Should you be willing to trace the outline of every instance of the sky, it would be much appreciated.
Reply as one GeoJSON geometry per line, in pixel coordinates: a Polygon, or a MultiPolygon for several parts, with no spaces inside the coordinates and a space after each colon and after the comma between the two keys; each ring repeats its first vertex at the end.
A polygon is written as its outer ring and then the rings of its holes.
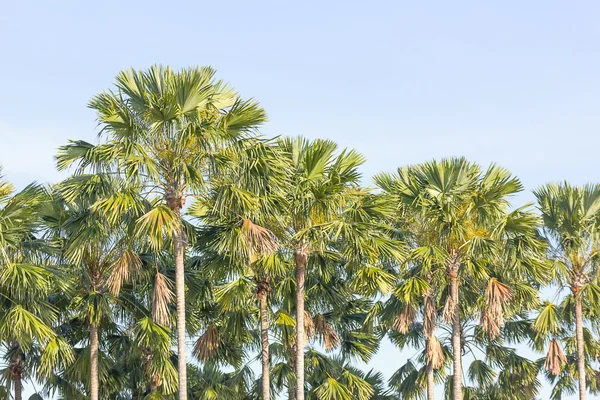
{"type": "MultiPolygon", "coordinates": [[[[366,185],[375,173],[435,158],[460,155],[485,165],[495,161],[520,177],[527,190],[515,199],[517,206],[533,200],[531,190],[548,181],[567,180],[578,184],[599,180],[597,155],[600,147],[600,50],[600,3],[593,1],[565,1],[545,0],[488,2],[476,1],[311,1],[293,2],[271,1],[184,2],[130,1],[0,1],[0,162],[7,178],[20,187],[32,181],[55,182],[65,175],[55,171],[53,158],[57,147],[72,139],[96,141],[97,123],[87,103],[94,94],[111,88],[116,72],[131,67],[142,69],[156,63],[178,67],[210,65],[218,70],[218,77],[230,82],[243,96],[256,98],[266,108],[270,121],[262,128],[263,135],[300,135],[333,139],[343,147],[356,148],[368,158],[363,170],[366,185]]],[[[411,356],[386,345],[370,364],[388,376],[411,356]]]]}

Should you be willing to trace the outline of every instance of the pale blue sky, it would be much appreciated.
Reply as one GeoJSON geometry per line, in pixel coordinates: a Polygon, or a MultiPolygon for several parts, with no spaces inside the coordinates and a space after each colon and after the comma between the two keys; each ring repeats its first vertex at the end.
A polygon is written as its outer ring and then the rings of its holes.
{"type": "MultiPolygon", "coordinates": [[[[0,159],[9,178],[21,186],[30,181],[57,181],[52,159],[55,149],[69,139],[95,140],[95,116],[85,106],[93,93],[109,88],[117,71],[128,67],[145,68],[156,62],[175,66],[210,65],[245,96],[257,98],[268,111],[271,120],[262,131],[267,135],[300,135],[329,138],[363,152],[369,159],[363,170],[367,181],[374,173],[436,157],[462,155],[485,164],[495,161],[515,172],[529,189],[550,180],[567,179],[577,183],[599,180],[597,156],[600,145],[600,23],[600,3],[593,1],[447,1],[295,2],[230,2],[84,1],[43,2],[3,0],[0,13],[0,159]]],[[[388,346],[375,359],[372,366],[389,374],[404,362],[405,355],[388,346]]],[[[518,202],[530,201],[531,194],[520,195],[518,202]]]]}

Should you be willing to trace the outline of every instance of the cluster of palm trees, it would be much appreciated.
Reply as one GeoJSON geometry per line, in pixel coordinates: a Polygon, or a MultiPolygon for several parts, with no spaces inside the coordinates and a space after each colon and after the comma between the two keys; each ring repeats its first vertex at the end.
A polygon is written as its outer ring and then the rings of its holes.
{"type": "Polygon", "coordinates": [[[538,397],[544,373],[553,386],[552,399],[572,394],[600,393],[600,344],[598,264],[600,260],[600,185],[572,186],[566,183],[544,185],[535,192],[538,204],[514,208],[510,197],[524,189],[517,178],[495,164],[485,169],[460,157],[428,162],[375,176],[376,189],[362,187],[359,169],[364,160],[358,152],[338,149],[330,140],[295,138],[264,139],[257,132],[267,115],[255,100],[244,100],[209,68],[174,69],[156,66],[144,71],[128,70],[117,75],[115,89],[95,96],[89,106],[97,112],[101,133],[98,145],[75,140],[58,149],[57,168],[71,171],[71,177],[48,188],[33,184],[17,193],[5,179],[0,180],[0,336],[2,360],[0,398],[21,400],[24,381],[41,385],[33,399],[208,399],[434,399],[436,387],[443,387],[447,399],[530,400],[538,397]],[[361,370],[356,364],[370,361],[384,339],[413,354],[387,382],[379,372],[361,370]],[[518,353],[528,347],[538,360],[518,353]]]}

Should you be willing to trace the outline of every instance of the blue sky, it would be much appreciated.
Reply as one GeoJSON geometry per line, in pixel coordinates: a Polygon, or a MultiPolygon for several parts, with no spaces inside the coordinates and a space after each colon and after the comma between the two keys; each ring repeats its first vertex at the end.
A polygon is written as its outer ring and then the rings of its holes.
{"type": "MultiPolygon", "coordinates": [[[[210,65],[245,96],[259,99],[271,118],[263,130],[265,135],[300,135],[331,138],[344,146],[357,148],[369,158],[364,168],[365,182],[375,173],[436,157],[463,155],[482,164],[496,162],[516,173],[530,190],[547,181],[567,179],[577,183],[599,180],[597,155],[600,145],[599,4],[593,1],[431,1],[257,2],[75,1],[49,2],[3,2],[0,14],[0,161],[8,178],[21,186],[32,180],[44,182],[60,179],[51,160],[56,148],[68,139],[95,140],[96,122],[86,104],[94,93],[109,88],[117,71],[130,67],[145,68],[156,62],[173,66],[210,65]]],[[[372,363],[388,375],[404,362],[406,356],[387,346],[372,363]]],[[[516,199],[518,204],[532,200],[529,191],[516,199]]]]}

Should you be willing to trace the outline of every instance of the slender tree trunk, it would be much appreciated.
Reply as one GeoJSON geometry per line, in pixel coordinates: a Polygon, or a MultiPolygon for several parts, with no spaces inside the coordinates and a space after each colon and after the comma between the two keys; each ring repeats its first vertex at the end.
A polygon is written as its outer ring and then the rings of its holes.
{"type": "Polygon", "coordinates": [[[269,358],[268,318],[267,297],[267,293],[264,289],[259,291],[258,295],[260,306],[261,342],[262,350],[261,354],[262,372],[262,400],[270,400],[270,381],[269,358]]]}
{"type": "Polygon", "coordinates": [[[583,323],[583,317],[581,297],[578,290],[575,294],[575,305],[576,333],[577,355],[577,362],[579,386],[579,399],[582,400],[586,399],[587,395],[586,382],[585,359],[584,348],[583,323]]]}
{"type": "MultiPolygon", "coordinates": [[[[287,351],[290,356],[288,360],[288,364],[293,371],[294,369],[294,375],[295,373],[295,364],[294,364],[296,357],[296,350],[293,345],[289,348],[287,348],[287,351]]],[[[296,393],[295,384],[295,379],[290,379],[288,383],[288,400],[296,400],[295,397],[296,393]]]]}
{"type": "MultiPolygon", "coordinates": [[[[160,386],[161,382],[160,376],[157,374],[148,377],[149,379],[147,390],[149,393],[153,393],[157,391],[159,386],[160,386]]],[[[143,368],[144,374],[148,374],[149,370],[149,366],[153,358],[152,352],[150,348],[146,347],[144,350],[143,368]]]]}
{"type": "MultiPolygon", "coordinates": [[[[434,391],[435,387],[434,374],[434,369],[431,360],[426,360],[426,371],[427,393],[427,400],[434,400],[434,391]]],[[[428,340],[426,346],[429,346],[429,342],[428,340]]]]}
{"type": "Polygon", "coordinates": [[[176,303],[177,319],[177,337],[178,359],[178,400],[187,400],[187,392],[186,331],[185,292],[185,274],[184,263],[185,251],[187,244],[187,236],[184,229],[181,213],[185,200],[182,189],[174,189],[165,196],[165,201],[174,214],[178,222],[178,226],[173,238],[174,244],[175,268],[176,303]]]}
{"type": "Polygon", "coordinates": [[[452,336],[453,358],[453,400],[463,400],[462,387],[462,359],[461,336],[461,330],[459,310],[459,301],[458,278],[457,274],[451,273],[450,277],[451,289],[451,296],[453,300],[453,307],[454,307],[452,323],[452,336]]]}
{"type": "Polygon", "coordinates": [[[22,400],[22,387],[23,365],[23,355],[19,343],[13,342],[11,346],[12,355],[10,361],[9,368],[11,376],[14,386],[14,400],[22,400]]]}
{"type": "Polygon", "coordinates": [[[23,377],[19,376],[15,379],[14,380],[14,400],[22,400],[22,378],[23,377]]]}
{"type": "Polygon", "coordinates": [[[295,361],[296,383],[296,400],[304,400],[304,359],[305,337],[304,314],[305,308],[304,304],[305,300],[305,276],[308,257],[308,252],[304,246],[300,250],[296,250],[294,255],[296,267],[295,273],[296,277],[296,354],[295,361]]]}
{"type": "Polygon", "coordinates": [[[187,400],[186,353],[186,323],[185,300],[184,256],[187,239],[182,226],[175,232],[174,244],[176,279],[177,329],[178,363],[178,378],[179,400],[187,400]]]}
{"type": "MultiPolygon", "coordinates": [[[[426,342],[426,371],[427,393],[427,400],[434,400],[434,391],[435,387],[434,374],[434,367],[432,358],[434,353],[431,348],[432,338],[437,325],[437,309],[432,294],[432,288],[431,287],[425,292],[424,297],[423,324],[423,331],[426,342]]],[[[432,272],[430,272],[427,277],[427,282],[430,286],[432,278],[432,272]]]]}
{"type": "Polygon", "coordinates": [[[91,323],[90,330],[90,400],[99,400],[99,384],[98,361],[99,335],[98,331],[99,331],[98,327],[92,324],[91,323]]]}

